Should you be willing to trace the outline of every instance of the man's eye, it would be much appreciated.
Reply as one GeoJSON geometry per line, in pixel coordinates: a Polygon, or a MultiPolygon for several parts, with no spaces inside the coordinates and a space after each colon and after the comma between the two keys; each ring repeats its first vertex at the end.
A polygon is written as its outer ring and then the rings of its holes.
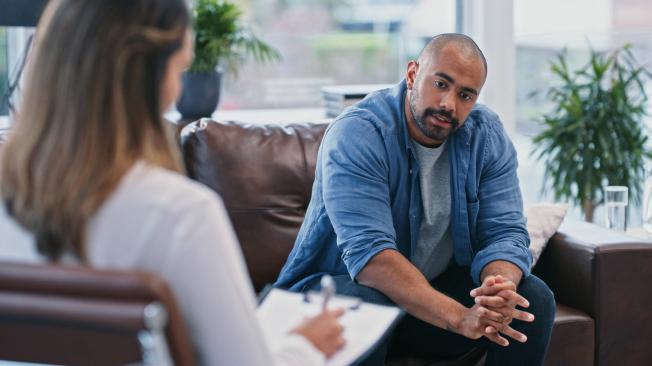
{"type": "Polygon", "coordinates": [[[438,80],[434,82],[434,85],[438,88],[443,88],[447,85],[445,83],[439,80],[438,80]]]}
{"type": "Polygon", "coordinates": [[[472,100],[472,96],[470,94],[466,93],[460,93],[460,96],[463,100],[468,101],[472,100]]]}

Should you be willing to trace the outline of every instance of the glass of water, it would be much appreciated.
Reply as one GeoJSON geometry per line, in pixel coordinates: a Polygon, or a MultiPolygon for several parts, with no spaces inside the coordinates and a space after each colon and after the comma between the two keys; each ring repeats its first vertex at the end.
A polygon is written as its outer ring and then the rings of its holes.
{"type": "Polygon", "coordinates": [[[605,189],[605,203],[606,207],[605,226],[609,229],[620,231],[626,231],[626,213],[628,201],[628,188],[625,186],[607,186],[605,189]]]}
{"type": "Polygon", "coordinates": [[[644,191],[642,219],[642,225],[643,227],[649,235],[652,235],[652,162],[645,164],[645,176],[644,191]]]}

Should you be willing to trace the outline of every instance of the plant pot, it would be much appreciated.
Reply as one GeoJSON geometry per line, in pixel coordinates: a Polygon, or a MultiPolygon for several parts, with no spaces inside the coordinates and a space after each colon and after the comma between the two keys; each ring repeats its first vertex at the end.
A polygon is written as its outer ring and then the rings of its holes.
{"type": "Polygon", "coordinates": [[[182,75],[183,85],[181,96],[177,103],[177,108],[184,120],[195,120],[204,117],[210,117],[216,109],[219,101],[222,73],[220,70],[205,72],[195,72],[187,71],[182,75]]]}

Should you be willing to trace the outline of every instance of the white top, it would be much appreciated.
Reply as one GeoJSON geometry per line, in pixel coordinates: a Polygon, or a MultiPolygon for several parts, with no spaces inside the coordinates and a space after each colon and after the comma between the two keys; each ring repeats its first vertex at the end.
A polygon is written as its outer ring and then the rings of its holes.
{"type": "MultiPolygon", "coordinates": [[[[325,363],[325,356],[304,338],[298,335],[288,335],[279,349],[269,351],[257,321],[255,295],[238,242],[221,199],[211,190],[183,176],[139,161],[125,176],[115,191],[90,221],[87,245],[89,264],[97,268],[125,270],[134,269],[150,271],[163,277],[171,288],[182,310],[200,365],[321,365],[325,363]]],[[[36,252],[33,236],[21,228],[6,214],[4,205],[0,207],[0,258],[34,262],[45,261],[36,252]]]]}

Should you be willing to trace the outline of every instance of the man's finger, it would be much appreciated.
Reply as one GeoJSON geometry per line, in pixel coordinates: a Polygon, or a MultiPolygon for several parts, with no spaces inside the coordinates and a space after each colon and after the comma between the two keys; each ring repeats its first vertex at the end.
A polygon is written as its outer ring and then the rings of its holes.
{"type": "MultiPolygon", "coordinates": [[[[534,315],[525,311],[520,310],[509,307],[498,307],[482,306],[489,311],[495,312],[501,314],[503,318],[503,320],[499,322],[506,324],[510,324],[513,318],[515,319],[527,322],[533,322],[535,319],[534,315]]],[[[497,320],[497,317],[491,316],[490,319],[497,320]]]]}
{"type": "Polygon", "coordinates": [[[484,280],[482,284],[482,286],[492,286],[494,285],[496,281],[494,276],[487,276],[484,280]]]}
{"type": "Polygon", "coordinates": [[[500,308],[505,307],[509,305],[508,301],[503,298],[504,297],[496,296],[486,296],[482,295],[484,296],[479,296],[475,297],[475,303],[481,305],[496,308],[500,308]]]}
{"type": "Polygon", "coordinates": [[[510,302],[510,304],[518,305],[522,307],[527,308],[530,306],[529,301],[515,291],[509,290],[502,290],[495,295],[499,296],[505,299],[510,302]]]}
{"type": "Polygon", "coordinates": [[[515,330],[509,326],[508,325],[504,325],[500,332],[501,333],[505,335],[522,343],[525,343],[527,340],[527,336],[524,334],[515,330]]]}
{"type": "Polygon", "coordinates": [[[534,315],[530,313],[516,309],[512,311],[511,318],[516,319],[527,322],[533,322],[535,319],[534,315]]]}
{"type": "Polygon", "coordinates": [[[501,334],[502,334],[523,343],[523,342],[527,341],[527,337],[522,333],[515,330],[508,325],[502,323],[498,323],[491,320],[485,320],[485,326],[484,328],[485,334],[491,334],[491,331],[495,330],[501,334]]]}
{"type": "Polygon", "coordinates": [[[501,346],[505,347],[509,345],[509,343],[507,339],[503,337],[498,333],[486,333],[485,331],[484,336],[493,342],[501,346]]]}
{"type": "Polygon", "coordinates": [[[470,295],[473,297],[485,295],[495,295],[502,291],[506,290],[510,290],[515,291],[516,287],[514,283],[510,281],[504,281],[506,282],[493,284],[492,286],[485,286],[483,285],[479,287],[475,288],[471,290],[470,295]]]}
{"type": "Polygon", "coordinates": [[[493,276],[488,276],[486,277],[485,277],[480,286],[480,287],[471,290],[471,296],[477,296],[473,294],[479,289],[483,288],[487,288],[492,287],[495,283],[495,277],[493,276]]]}
{"type": "Polygon", "coordinates": [[[506,316],[498,312],[488,309],[484,307],[479,307],[478,310],[480,314],[481,317],[485,319],[489,319],[500,323],[503,323],[507,318],[506,316]]]}

